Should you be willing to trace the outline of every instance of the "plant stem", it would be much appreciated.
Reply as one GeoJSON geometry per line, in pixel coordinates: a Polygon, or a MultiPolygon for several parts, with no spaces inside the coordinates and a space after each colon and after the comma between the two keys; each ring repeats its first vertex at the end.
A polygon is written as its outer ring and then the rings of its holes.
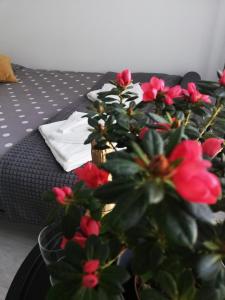
{"type": "Polygon", "coordinates": [[[120,253],[114,258],[108,262],[108,263],[104,265],[105,266],[101,268],[104,269],[112,265],[119,257],[123,251],[120,253]]]}
{"type": "Polygon", "coordinates": [[[215,107],[214,111],[210,118],[208,120],[204,127],[203,127],[201,131],[198,139],[199,139],[204,135],[207,130],[214,122],[216,118],[223,108],[224,106],[223,104],[219,104],[219,105],[215,107]]]}
{"type": "Polygon", "coordinates": [[[188,110],[186,113],[186,118],[184,124],[184,126],[187,126],[189,122],[191,114],[191,110],[188,110]]]}

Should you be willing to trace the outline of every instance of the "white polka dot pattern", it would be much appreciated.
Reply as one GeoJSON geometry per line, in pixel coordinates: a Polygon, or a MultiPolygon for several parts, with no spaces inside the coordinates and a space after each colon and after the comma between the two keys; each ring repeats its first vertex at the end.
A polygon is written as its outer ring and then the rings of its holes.
{"type": "Polygon", "coordinates": [[[37,129],[39,125],[40,125],[47,121],[64,108],[72,103],[76,104],[76,100],[89,91],[93,85],[97,82],[102,74],[96,73],[62,72],[56,71],[34,70],[19,66],[15,66],[15,70],[18,80],[18,84],[13,84],[9,83],[0,85],[0,156],[4,154],[10,148],[16,144],[28,134],[37,129]]]}

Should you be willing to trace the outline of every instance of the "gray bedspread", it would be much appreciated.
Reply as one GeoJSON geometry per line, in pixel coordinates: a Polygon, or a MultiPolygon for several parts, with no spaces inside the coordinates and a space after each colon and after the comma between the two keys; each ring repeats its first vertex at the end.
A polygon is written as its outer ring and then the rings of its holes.
{"type": "MultiPolygon", "coordinates": [[[[17,222],[24,222],[38,224],[44,224],[49,210],[49,205],[40,199],[44,191],[49,190],[54,186],[73,185],[75,179],[74,172],[66,173],[55,160],[38,131],[36,129],[19,143],[10,149],[3,157],[0,162],[0,206],[4,211],[9,220],[17,222]]],[[[84,97],[77,97],[72,104],[70,104],[49,121],[50,122],[62,120],[68,117],[74,110],[85,111],[89,101],[84,97]]],[[[160,77],[165,79],[168,85],[173,85],[181,83],[182,77],[178,76],[172,76],[159,74],[160,77]]],[[[94,88],[95,89],[100,87],[110,79],[114,78],[115,73],[106,73],[100,80],[94,88]]],[[[150,74],[136,73],[133,77],[135,82],[143,82],[149,80],[150,74]]],[[[192,79],[192,75],[184,78],[183,83],[192,79]]],[[[195,79],[195,74],[193,78],[195,79]]]]}
{"type": "Polygon", "coordinates": [[[70,104],[79,97],[83,96],[98,81],[102,74],[98,73],[65,72],[41,70],[35,70],[24,67],[18,65],[14,65],[14,69],[19,83],[14,83],[0,84],[0,158],[10,148],[24,138],[28,133],[33,131],[40,125],[46,122],[58,112],[70,104]]]}

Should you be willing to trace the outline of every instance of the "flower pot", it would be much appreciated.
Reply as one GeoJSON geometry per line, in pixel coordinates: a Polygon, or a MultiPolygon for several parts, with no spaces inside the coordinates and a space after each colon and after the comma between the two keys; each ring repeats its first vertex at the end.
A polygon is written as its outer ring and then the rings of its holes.
{"type": "MultiPolygon", "coordinates": [[[[109,148],[102,150],[96,149],[95,147],[96,143],[94,140],[91,145],[92,146],[91,148],[92,162],[98,166],[105,162],[106,162],[106,158],[107,154],[113,152],[114,150],[109,144],[109,148]]],[[[113,209],[115,205],[113,204],[108,204],[104,206],[102,213],[103,216],[107,214],[113,209]]]]}
{"type": "Polygon", "coordinates": [[[106,158],[107,154],[113,152],[114,150],[109,144],[109,148],[101,150],[95,148],[96,144],[96,143],[94,140],[91,144],[92,147],[91,148],[92,162],[94,163],[98,166],[105,162],[106,162],[106,158]]]}

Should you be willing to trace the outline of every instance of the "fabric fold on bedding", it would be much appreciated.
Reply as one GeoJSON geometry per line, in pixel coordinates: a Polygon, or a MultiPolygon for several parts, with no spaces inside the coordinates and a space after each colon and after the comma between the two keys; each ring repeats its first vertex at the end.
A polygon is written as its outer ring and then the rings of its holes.
{"type": "Polygon", "coordinates": [[[85,139],[89,134],[88,127],[88,123],[86,118],[82,118],[84,113],[75,112],[66,120],[43,125],[39,127],[39,130],[45,141],[45,142],[50,149],[56,160],[63,168],[67,173],[74,169],[78,167],[91,159],[91,144],[85,145],[83,144],[85,139]],[[67,133],[62,133],[63,129],[67,133]]]}
{"type": "MultiPolygon", "coordinates": [[[[100,100],[98,97],[98,93],[103,92],[108,92],[112,90],[112,89],[116,87],[114,85],[110,83],[107,83],[103,85],[101,89],[91,91],[88,93],[87,94],[87,98],[93,102],[97,101],[101,101],[100,100]]],[[[143,97],[143,92],[139,83],[134,83],[136,84],[133,84],[127,89],[123,92],[125,93],[129,91],[137,94],[138,98],[134,100],[136,104],[140,103],[142,101],[143,97]]],[[[108,97],[113,98],[119,100],[119,97],[115,95],[111,95],[108,97]]],[[[129,102],[127,102],[127,105],[129,105],[129,102]]],[[[108,103],[110,103],[109,101],[108,103]]]]}

